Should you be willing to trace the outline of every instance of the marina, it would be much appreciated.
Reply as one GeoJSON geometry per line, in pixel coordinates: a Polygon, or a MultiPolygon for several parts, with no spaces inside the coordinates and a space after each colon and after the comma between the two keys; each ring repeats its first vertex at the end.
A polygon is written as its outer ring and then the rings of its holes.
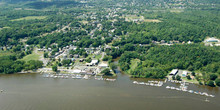
{"type": "Polygon", "coordinates": [[[86,79],[86,80],[90,79],[101,80],[113,82],[117,80],[116,79],[110,78],[104,78],[101,76],[95,76],[89,75],[85,74],[87,75],[75,74],[60,74],[62,73],[56,74],[49,74],[51,73],[47,74],[45,73],[41,75],[45,78],[49,78],[64,79],[86,79]]]}
{"type": "MultiPolygon", "coordinates": [[[[185,86],[190,84],[182,81],[167,80],[170,82],[173,83],[179,83],[180,85],[179,87],[169,86],[164,87],[167,89],[180,91],[187,92],[193,94],[204,96],[210,97],[214,98],[215,96],[216,95],[209,94],[205,92],[196,91],[192,90],[188,90],[188,86],[185,86]]],[[[133,81],[133,84],[141,85],[154,86],[159,87],[164,86],[162,85],[168,81],[166,80],[164,81],[154,81],[150,80],[148,81],[146,82],[148,83],[143,82],[133,81]]]]}
{"type": "Polygon", "coordinates": [[[133,84],[143,85],[152,86],[160,87],[164,84],[163,83],[162,81],[148,81],[147,83],[143,82],[141,82],[133,81],[133,84]]]}

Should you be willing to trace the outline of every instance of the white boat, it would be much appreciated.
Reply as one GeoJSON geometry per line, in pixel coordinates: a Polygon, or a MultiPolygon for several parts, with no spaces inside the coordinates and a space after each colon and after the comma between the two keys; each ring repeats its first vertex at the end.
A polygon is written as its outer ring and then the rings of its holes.
{"type": "Polygon", "coordinates": [[[97,80],[104,80],[104,78],[94,78],[97,80]]]}
{"type": "Polygon", "coordinates": [[[209,96],[208,93],[204,92],[202,94],[206,96],[209,96]]]}
{"type": "Polygon", "coordinates": [[[155,84],[151,83],[150,82],[150,86],[153,86],[155,84]]]}
{"type": "Polygon", "coordinates": [[[166,86],[167,90],[168,89],[172,88],[170,86],[166,86]]]}
{"type": "Polygon", "coordinates": [[[149,81],[147,82],[152,83],[154,81],[149,81]]]}
{"type": "Polygon", "coordinates": [[[189,93],[193,93],[193,90],[188,90],[189,93]]]}
{"type": "MultiPolygon", "coordinates": [[[[116,79],[110,79],[108,78],[105,80],[110,81],[116,81],[116,79]]],[[[142,84],[142,83],[141,82],[141,84],[142,84]]]]}
{"type": "Polygon", "coordinates": [[[201,92],[199,92],[200,95],[205,95],[201,92]]]}
{"type": "Polygon", "coordinates": [[[76,79],[81,79],[82,78],[81,75],[76,75],[76,79]]]}
{"type": "Polygon", "coordinates": [[[171,89],[175,89],[175,87],[171,87],[171,89]]]}
{"type": "Polygon", "coordinates": [[[158,86],[158,84],[154,84],[154,86],[158,86]]]}
{"type": "Polygon", "coordinates": [[[206,98],[206,100],[204,101],[208,102],[210,101],[206,98]]]}
{"type": "Polygon", "coordinates": [[[90,76],[86,75],[82,78],[87,79],[89,79],[89,77],[90,76]]]}
{"type": "Polygon", "coordinates": [[[142,82],[137,83],[143,85],[146,83],[142,82]]]}
{"type": "Polygon", "coordinates": [[[213,95],[208,95],[211,97],[216,97],[213,95]]]}
{"type": "Polygon", "coordinates": [[[145,85],[150,85],[150,83],[145,83],[145,85]]]}
{"type": "Polygon", "coordinates": [[[133,81],[133,84],[137,84],[138,82],[137,81],[133,81]]]}
{"type": "Polygon", "coordinates": [[[199,94],[199,92],[194,92],[195,94],[199,94]]]}
{"type": "Polygon", "coordinates": [[[162,86],[163,84],[163,82],[159,82],[158,85],[158,86],[162,86]]]}
{"type": "Polygon", "coordinates": [[[180,91],[181,89],[180,88],[176,88],[176,90],[180,91]]]}
{"type": "Polygon", "coordinates": [[[44,77],[49,78],[50,76],[49,75],[45,75],[44,77]]]}
{"type": "Polygon", "coordinates": [[[188,90],[184,89],[182,91],[186,92],[188,90]]]}

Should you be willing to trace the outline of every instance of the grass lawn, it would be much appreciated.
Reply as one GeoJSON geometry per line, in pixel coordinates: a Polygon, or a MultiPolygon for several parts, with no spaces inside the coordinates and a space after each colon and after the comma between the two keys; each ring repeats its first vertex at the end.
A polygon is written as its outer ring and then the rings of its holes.
{"type": "Polygon", "coordinates": [[[33,50],[32,54],[30,54],[22,58],[21,60],[27,61],[32,60],[39,60],[41,55],[43,55],[43,52],[39,52],[35,53],[33,50]]]}
{"type": "Polygon", "coordinates": [[[27,20],[40,19],[44,19],[48,16],[28,16],[26,17],[21,18],[10,20],[12,21],[16,21],[27,20]]]}
{"type": "Polygon", "coordinates": [[[199,84],[199,83],[196,79],[192,80],[194,79],[189,80],[185,77],[182,77],[182,81],[183,80],[187,82],[190,82],[195,84],[199,84]]]}
{"type": "Polygon", "coordinates": [[[15,54],[10,52],[10,51],[0,51],[0,57],[5,56],[12,55],[15,54]]]}
{"type": "Polygon", "coordinates": [[[130,70],[129,68],[128,73],[130,73],[130,71],[135,69],[138,65],[138,63],[141,61],[138,59],[132,59],[131,61],[130,70]]]}
{"type": "Polygon", "coordinates": [[[89,54],[86,58],[86,59],[90,57],[93,59],[97,59],[97,60],[101,58],[101,55],[99,55],[89,54]],[[92,57],[95,56],[95,58],[92,57]]]}
{"type": "Polygon", "coordinates": [[[101,55],[96,55],[95,57],[96,59],[100,59],[102,55],[100,54],[101,55]]]}

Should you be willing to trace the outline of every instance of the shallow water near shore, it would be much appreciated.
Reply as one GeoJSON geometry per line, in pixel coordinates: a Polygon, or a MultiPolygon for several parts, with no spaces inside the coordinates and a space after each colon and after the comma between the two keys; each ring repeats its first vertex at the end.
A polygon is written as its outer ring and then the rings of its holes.
{"type": "Polygon", "coordinates": [[[216,109],[220,107],[220,94],[219,96],[220,89],[216,87],[216,88],[191,84],[189,85],[189,89],[205,92],[215,95],[214,98],[192,94],[185,92],[166,89],[166,85],[178,86],[178,84],[167,82],[161,87],[154,87],[142,85],[138,85],[131,83],[135,80],[142,81],[148,81],[145,79],[131,79],[126,75],[116,71],[118,73],[117,80],[114,82],[94,80],[94,79],[85,80],[81,79],[63,79],[45,78],[40,74],[35,73],[27,74],[0,75],[0,89],[4,91],[0,95],[0,109],[3,110],[161,110],[159,109],[166,110],[186,110],[199,110],[216,109]],[[210,102],[205,101],[206,97],[210,102]]]}

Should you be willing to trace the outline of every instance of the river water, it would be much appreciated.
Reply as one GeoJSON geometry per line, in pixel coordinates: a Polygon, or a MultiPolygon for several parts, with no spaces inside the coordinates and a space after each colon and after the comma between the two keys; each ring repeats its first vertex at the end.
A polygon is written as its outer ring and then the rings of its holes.
{"type": "MultiPolygon", "coordinates": [[[[0,89],[4,91],[0,95],[0,110],[177,110],[208,110],[206,109],[212,110],[220,108],[220,92],[219,88],[210,88],[208,87],[190,84],[189,89],[205,92],[213,94],[217,97],[212,98],[188,93],[189,92],[184,92],[165,89],[166,85],[178,86],[179,85],[168,82],[161,87],[155,87],[140,85],[136,85],[132,83],[134,79],[129,78],[127,75],[121,74],[118,70],[117,72],[118,74],[116,82],[100,81],[92,79],[87,80],[61,79],[45,78],[40,74],[33,73],[31,74],[22,74],[4,75],[0,75],[0,89]],[[207,97],[210,102],[204,101],[207,97]]],[[[147,79],[135,79],[136,80],[144,81],[147,79]]]]}

